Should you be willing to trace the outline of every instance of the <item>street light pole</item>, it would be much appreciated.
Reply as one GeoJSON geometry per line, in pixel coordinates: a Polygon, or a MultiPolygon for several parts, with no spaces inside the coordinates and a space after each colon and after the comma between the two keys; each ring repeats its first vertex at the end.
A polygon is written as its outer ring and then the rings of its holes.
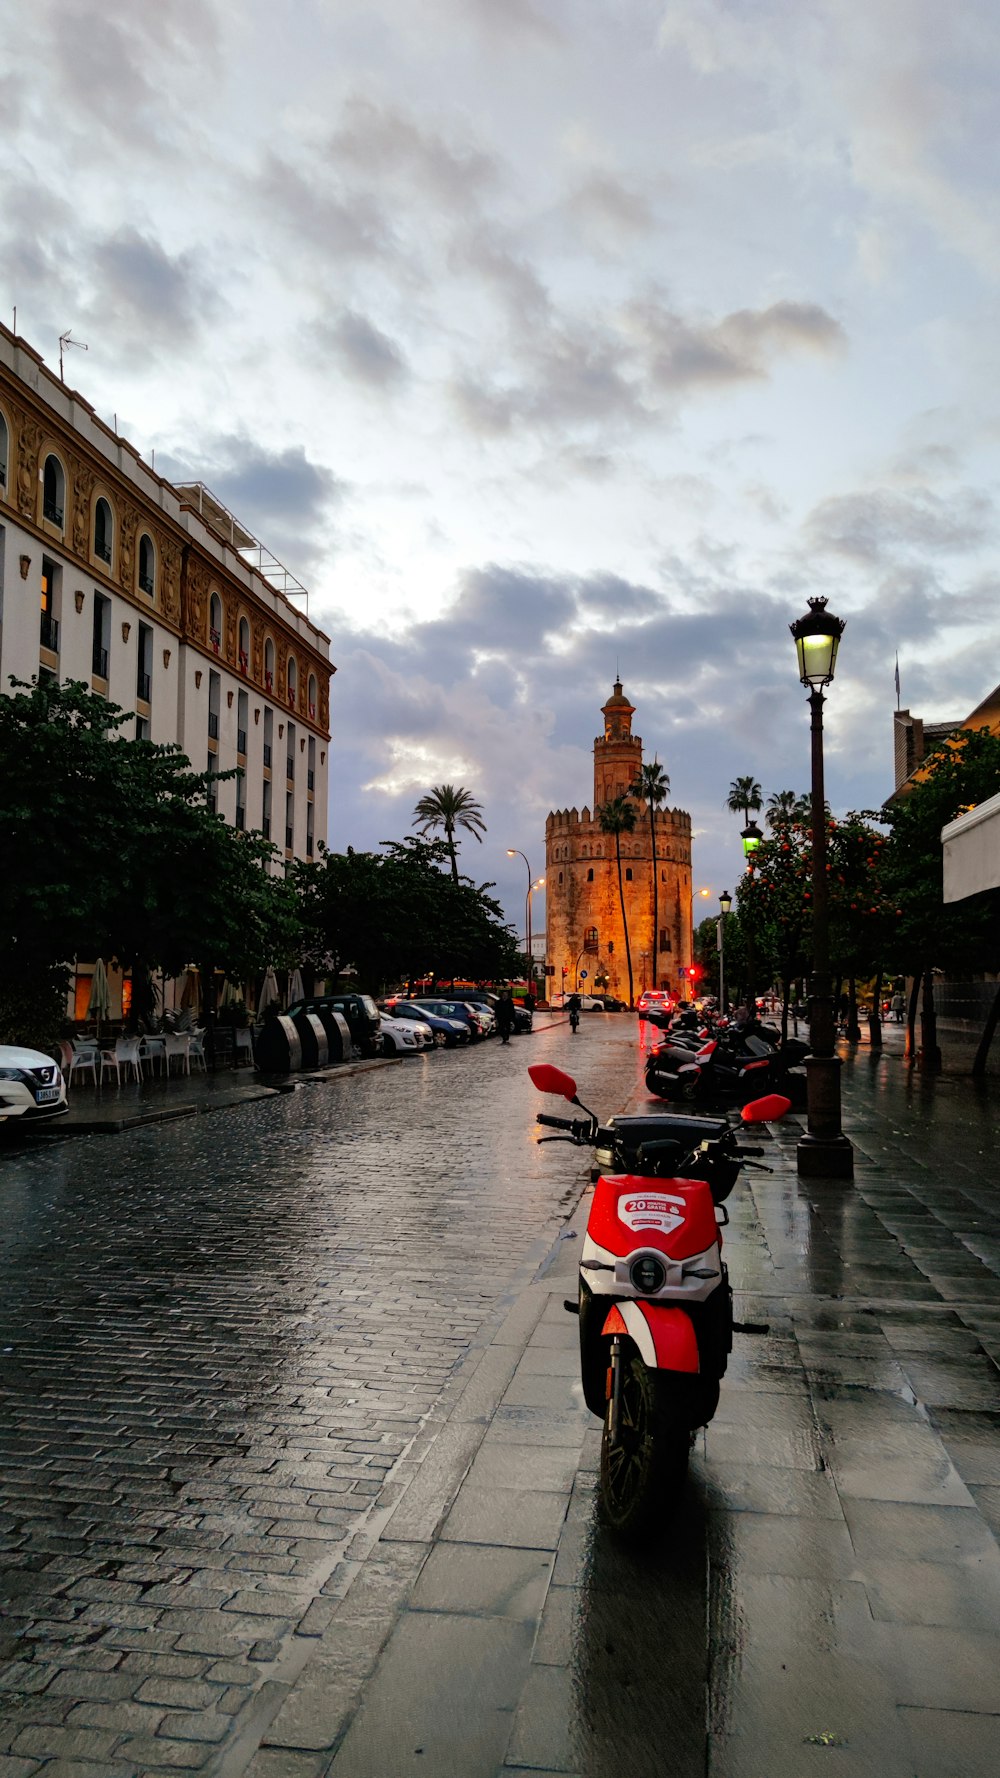
{"type": "Polygon", "coordinates": [[[725,919],[731,909],[732,901],[728,891],[723,891],[719,898],[720,909],[719,932],[719,993],[720,1015],[725,1016],[726,1005],[725,997],[724,956],[724,933],[725,919]]]}
{"type": "Polygon", "coordinates": [[[797,1143],[798,1172],[814,1177],[853,1178],[853,1150],[841,1127],[840,1061],[835,1048],[835,1027],[830,975],[826,827],[823,739],[823,688],[833,680],[839,641],[845,622],[826,612],[826,598],[809,599],[809,613],[790,627],[796,642],[801,682],[808,687],[811,720],[812,934],[812,970],[810,982],[810,1053],[805,1062],[807,1077],[807,1132],[797,1143]]]}
{"type": "Polygon", "coordinates": [[[526,945],[528,960],[528,983],[530,989],[533,979],[532,936],[531,923],[531,905],[532,871],[525,854],[518,849],[507,848],[507,856],[520,856],[526,865],[528,877],[528,888],[526,896],[526,916],[525,927],[526,945]]]}

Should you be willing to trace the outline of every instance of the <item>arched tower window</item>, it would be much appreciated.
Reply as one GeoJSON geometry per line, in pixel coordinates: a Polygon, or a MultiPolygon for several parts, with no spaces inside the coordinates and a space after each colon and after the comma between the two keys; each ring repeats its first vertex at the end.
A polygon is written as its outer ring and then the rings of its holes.
{"type": "Polygon", "coordinates": [[[264,651],[264,668],[265,688],[268,692],[272,692],[274,687],[274,676],[275,656],[274,641],[269,637],[265,640],[264,651]]]}
{"type": "Polygon", "coordinates": [[[210,630],[209,639],[215,653],[219,655],[222,637],[223,615],[223,608],[221,598],[217,593],[213,593],[210,602],[210,630]]]}
{"type": "Polygon", "coordinates": [[[308,680],[308,715],[315,720],[317,707],[317,681],[315,675],[310,674],[308,680]]]}
{"type": "Polygon", "coordinates": [[[624,873],[626,881],[633,881],[633,872],[631,868],[627,868],[624,873]]]}
{"type": "Polygon", "coordinates": [[[61,463],[52,453],[46,457],[43,469],[43,515],[46,520],[58,526],[62,527],[64,516],[65,476],[61,463]]]}
{"type": "Polygon", "coordinates": [[[294,656],[290,655],[288,659],[287,672],[287,688],[288,704],[292,707],[296,706],[298,685],[297,678],[297,664],[294,656]]]}
{"type": "Polygon", "coordinates": [[[110,566],[112,559],[113,521],[111,508],[107,499],[101,497],[96,501],[94,519],[94,553],[102,561],[110,566]]]}
{"type": "Polygon", "coordinates": [[[155,572],[156,562],[154,545],[148,534],[144,533],[139,538],[138,559],[138,582],[140,590],[152,597],[155,592],[155,572]]]}
{"type": "Polygon", "coordinates": [[[589,868],[587,874],[587,882],[594,882],[594,872],[593,868],[589,868]]]}
{"type": "Polygon", "coordinates": [[[248,620],[244,617],[240,619],[238,646],[239,653],[238,662],[241,673],[248,674],[249,668],[250,640],[250,628],[248,620]]]}

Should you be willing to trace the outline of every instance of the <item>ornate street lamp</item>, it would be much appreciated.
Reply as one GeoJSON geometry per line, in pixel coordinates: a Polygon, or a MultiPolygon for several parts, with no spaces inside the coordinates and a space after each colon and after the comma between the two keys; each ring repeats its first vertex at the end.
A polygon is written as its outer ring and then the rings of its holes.
{"type": "Polygon", "coordinates": [[[529,989],[533,989],[532,923],[531,917],[532,871],[528,860],[523,852],[518,849],[508,848],[507,855],[511,857],[520,856],[525,863],[528,875],[528,887],[526,897],[525,941],[528,960],[528,983],[529,989]]]}
{"type": "Polygon", "coordinates": [[[747,858],[752,856],[763,841],[765,836],[755,822],[751,821],[747,827],[741,832],[741,837],[744,854],[747,858]]]}
{"type": "Polygon", "coordinates": [[[813,953],[810,986],[810,1056],[806,1059],[807,1085],[807,1132],[797,1144],[798,1171],[813,1177],[853,1178],[853,1148],[841,1129],[840,1060],[835,1051],[835,1026],[830,974],[823,739],[823,688],[832,682],[844,621],[826,611],[826,598],[810,598],[808,614],[789,626],[796,643],[800,681],[808,687],[811,718],[812,935],[813,953]]]}
{"type": "Polygon", "coordinates": [[[720,1015],[725,1015],[724,948],[724,931],[725,919],[731,910],[732,899],[728,891],[722,891],[719,898],[720,918],[718,925],[719,976],[719,993],[720,1015]]]}

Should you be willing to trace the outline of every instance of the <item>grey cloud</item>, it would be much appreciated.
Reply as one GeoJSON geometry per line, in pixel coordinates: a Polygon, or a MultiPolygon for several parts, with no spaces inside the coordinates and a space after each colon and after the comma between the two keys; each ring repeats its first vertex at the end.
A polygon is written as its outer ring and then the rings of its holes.
{"type": "Polygon", "coordinates": [[[344,310],[334,321],[320,324],[315,330],[322,344],[330,349],[342,369],[357,382],[384,391],[408,381],[410,370],[405,356],[399,345],[365,316],[353,310],[344,310]]]}
{"type": "Polygon", "coordinates": [[[217,58],[219,38],[217,7],[208,0],[162,0],[155,6],[135,5],[132,0],[74,0],[44,0],[37,22],[41,37],[41,53],[71,107],[70,127],[80,130],[85,119],[89,152],[94,153],[95,135],[100,130],[118,142],[126,138],[130,154],[138,148],[161,148],[168,137],[176,148],[178,137],[190,131],[190,114],[182,84],[172,77],[178,67],[202,74],[217,58]]]}
{"type": "Polygon", "coordinates": [[[306,575],[328,551],[332,523],[348,489],[329,467],[311,460],[301,445],[269,450],[241,432],[204,439],[200,451],[185,450],[183,457],[157,449],[157,466],[171,481],[204,481],[218,498],[295,574],[306,575]]]}
{"type": "Polygon", "coordinates": [[[449,205],[467,207],[471,197],[493,183],[497,172],[495,160],[473,143],[453,145],[440,134],[417,124],[412,117],[398,108],[379,104],[357,95],[344,105],[342,121],[329,138],[327,153],[336,166],[352,165],[366,180],[394,177],[449,205]]]}
{"type": "Polygon", "coordinates": [[[839,324],[820,305],[784,301],[759,311],[743,310],[734,312],[718,321],[699,324],[689,321],[654,297],[630,303],[625,318],[633,331],[655,384],[664,391],[735,383],[765,377],[771,357],[796,348],[828,352],[843,346],[845,337],[839,324]]]}
{"type": "Polygon", "coordinates": [[[148,344],[151,339],[174,342],[189,337],[218,306],[209,278],[192,251],[171,257],[160,244],[132,227],[124,227],[93,246],[90,265],[97,285],[91,309],[94,322],[110,317],[129,341],[148,344]]]}
{"type": "Polygon", "coordinates": [[[503,301],[515,320],[523,324],[533,325],[550,311],[549,293],[534,268],[508,245],[497,227],[477,226],[457,242],[450,256],[453,270],[472,272],[503,301]]]}
{"type": "Polygon", "coordinates": [[[653,225],[652,209],[645,197],[628,187],[612,173],[605,171],[594,171],[577,186],[568,200],[568,208],[576,223],[600,241],[617,244],[649,232],[653,225]]]}
{"type": "Polygon", "coordinates": [[[882,488],[828,499],[814,508],[806,523],[807,538],[814,548],[873,564],[887,562],[899,554],[915,550],[957,554],[977,548],[995,533],[995,508],[990,498],[979,490],[963,489],[943,497],[926,488],[906,494],[882,488]]]}
{"type": "Polygon", "coordinates": [[[318,162],[303,172],[274,152],[266,155],[260,170],[251,183],[254,205],[263,205],[278,227],[310,242],[320,253],[339,259],[368,260],[392,254],[396,246],[389,223],[380,204],[367,192],[345,191],[332,184],[326,171],[318,162]]]}

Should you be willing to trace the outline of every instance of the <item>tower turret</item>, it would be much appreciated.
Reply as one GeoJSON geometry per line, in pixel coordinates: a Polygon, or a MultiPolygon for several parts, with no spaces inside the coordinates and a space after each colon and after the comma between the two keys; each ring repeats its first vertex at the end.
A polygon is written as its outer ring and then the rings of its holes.
{"type": "Polygon", "coordinates": [[[594,740],[594,809],[618,795],[624,795],[635,779],[642,762],[642,739],[632,735],[631,724],[635,709],[623,692],[621,681],[616,679],[612,694],[601,710],[604,720],[604,735],[594,740]]]}

